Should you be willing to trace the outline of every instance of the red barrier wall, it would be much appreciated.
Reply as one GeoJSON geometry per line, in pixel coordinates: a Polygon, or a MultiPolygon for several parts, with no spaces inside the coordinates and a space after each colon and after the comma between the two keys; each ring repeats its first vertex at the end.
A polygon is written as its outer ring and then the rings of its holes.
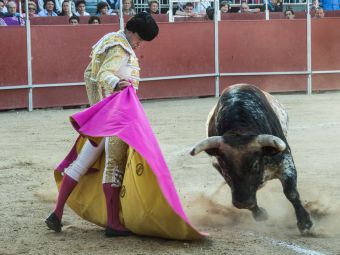
{"type": "Polygon", "coordinates": [[[17,89],[13,90],[0,90],[0,110],[7,109],[26,108],[28,107],[28,90],[26,89],[17,89]]]}
{"type": "MultiPolygon", "coordinates": [[[[26,36],[25,28],[16,26],[8,27],[0,27],[0,86],[23,85],[27,85],[27,71],[26,36]]],[[[21,89],[19,90],[0,90],[0,109],[25,108],[28,104],[28,100],[27,89],[21,89]]]]}
{"type": "Polygon", "coordinates": [[[196,22],[192,23],[163,23],[159,24],[160,30],[159,36],[155,40],[150,43],[144,42],[143,46],[136,51],[141,67],[141,77],[145,78],[152,77],[198,74],[214,73],[214,30],[212,22],[196,22]]]}
{"type": "Polygon", "coordinates": [[[33,103],[35,108],[42,108],[49,107],[64,106],[81,105],[88,104],[88,101],[85,88],[84,86],[75,86],[73,87],[62,87],[40,88],[35,88],[33,95],[33,103]]]}
{"type": "MultiPolygon", "coordinates": [[[[219,27],[220,73],[241,72],[273,72],[306,70],[306,20],[278,20],[269,21],[261,20],[241,21],[237,20],[221,21],[219,27]]],[[[160,23],[160,34],[153,42],[144,44],[136,53],[141,63],[141,78],[197,74],[214,74],[214,22],[208,22],[192,22],[160,23]]],[[[104,34],[118,29],[118,23],[98,26],[90,25],[72,26],[68,25],[46,26],[32,26],[32,50],[33,84],[45,84],[82,82],[84,69],[88,63],[91,46],[104,34]]],[[[5,50],[0,52],[0,58],[6,61],[0,61],[0,86],[27,84],[25,30],[21,27],[0,27],[0,47],[5,50]]],[[[326,18],[321,20],[312,20],[312,48],[313,70],[340,70],[340,61],[339,50],[340,32],[332,29],[340,24],[340,18],[326,18]]],[[[214,95],[214,77],[202,78],[163,80],[142,82],[138,94],[142,99],[214,95]]],[[[270,92],[306,91],[307,75],[264,75],[262,76],[225,76],[220,78],[221,90],[231,84],[244,82],[253,83],[270,92]]],[[[33,88],[34,107],[43,107],[86,104],[87,100],[84,86],[73,86],[75,87],[33,88]]],[[[0,109],[22,108],[27,107],[27,90],[0,90],[0,109]]],[[[318,90],[339,89],[339,74],[313,75],[313,89],[318,90]]]]}
{"type": "Polygon", "coordinates": [[[0,86],[19,85],[27,85],[27,69],[26,38],[26,34],[24,27],[11,26],[13,27],[7,26],[9,27],[0,26],[0,86]]]}
{"type": "MultiPolygon", "coordinates": [[[[220,69],[220,73],[245,72],[273,72],[296,71],[302,71],[306,70],[306,51],[306,21],[302,20],[274,20],[270,21],[260,20],[258,21],[221,21],[219,29],[220,69]]],[[[257,76],[249,77],[245,76],[239,77],[222,77],[221,83],[222,88],[229,84],[243,82],[251,82],[263,87],[270,91],[298,91],[305,90],[306,84],[306,80],[304,76],[300,75],[276,75],[274,76],[257,76]]]]}
{"type": "Polygon", "coordinates": [[[89,25],[72,26],[68,25],[52,26],[34,26],[31,31],[32,45],[32,56],[33,84],[46,84],[79,82],[83,82],[83,73],[88,63],[92,45],[94,45],[99,38],[108,33],[118,29],[118,24],[111,24],[109,25],[103,25],[99,26],[89,25]]]}
{"type": "MultiPolygon", "coordinates": [[[[329,70],[340,70],[340,43],[340,31],[334,28],[339,26],[340,18],[328,18],[326,19],[313,19],[312,22],[312,70],[316,71],[329,70]]],[[[340,89],[340,74],[323,74],[321,75],[313,75],[313,90],[319,90],[340,89]]]]}
{"type": "Polygon", "coordinates": [[[264,12],[260,12],[258,13],[221,13],[221,20],[264,20],[265,18],[265,14],[264,12]]]}
{"type": "Polygon", "coordinates": [[[139,98],[144,99],[167,98],[192,97],[199,96],[211,96],[215,94],[215,84],[214,86],[215,78],[213,77],[204,77],[206,78],[183,79],[157,81],[142,82],[138,91],[139,98]]]}
{"type": "MultiPolygon", "coordinates": [[[[30,22],[31,22],[31,25],[66,25],[70,23],[68,23],[69,17],[65,16],[60,16],[56,17],[33,17],[30,22]]],[[[105,16],[100,16],[101,24],[106,24],[119,23],[119,17],[116,15],[107,15],[105,16]]],[[[88,24],[89,16],[81,16],[80,19],[80,24],[88,24]]],[[[124,18],[129,18],[128,16],[124,18]]]]}

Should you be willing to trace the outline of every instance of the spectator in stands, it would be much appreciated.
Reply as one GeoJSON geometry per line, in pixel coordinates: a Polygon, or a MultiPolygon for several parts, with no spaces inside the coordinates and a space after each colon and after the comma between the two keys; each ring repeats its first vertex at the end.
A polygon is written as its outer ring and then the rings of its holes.
{"type": "Polygon", "coordinates": [[[319,0],[314,0],[312,6],[312,8],[310,9],[315,10],[320,7],[320,3],[319,0]]]}
{"type": "Polygon", "coordinates": [[[295,15],[293,10],[291,9],[286,9],[284,13],[285,17],[288,19],[295,19],[295,15]]]}
{"type": "Polygon", "coordinates": [[[45,4],[44,5],[44,9],[37,14],[40,16],[46,17],[49,16],[58,16],[56,12],[54,12],[55,5],[53,0],[46,0],[45,4]]]}
{"type": "Polygon", "coordinates": [[[0,0],[0,15],[2,15],[7,12],[7,7],[5,10],[5,4],[3,0],[0,0]]]}
{"type": "Polygon", "coordinates": [[[194,6],[191,2],[187,2],[189,3],[186,3],[184,7],[184,11],[178,10],[176,11],[175,15],[182,16],[191,17],[195,17],[200,16],[195,12],[194,11],[194,6]]]}
{"type": "Polygon", "coordinates": [[[91,15],[87,12],[86,11],[86,4],[84,0],[78,0],[75,5],[76,6],[76,10],[77,10],[75,14],[75,15],[80,16],[89,16],[91,15]]]}
{"type": "Polygon", "coordinates": [[[120,10],[119,9],[120,0],[105,0],[108,4],[110,8],[110,9],[118,11],[116,10],[120,10]]]}
{"type": "MultiPolygon", "coordinates": [[[[53,0],[54,8],[53,10],[56,14],[61,12],[62,11],[61,8],[61,4],[63,0],[53,0]]],[[[38,5],[39,13],[44,10],[46,9],[46,4],[47,0],[36,0],[38,5]]]]}
{"type": "Polygon", "coordinates": [[[314,18],[321,19],[319,18],[324,18],[325,14],[323,9],[320,7],[316,8],[315,11],[314,18]]]}
{"type": "Polygon", "coordinates": [[[98,15],[97,11],[98,3],[103,1],[106,2],[105,0],[86,0],[86,11],[91,15],[89,16],[98,15]]]}
{"type": "Polygon", "coordinates": [[[247,4],[249,3],[243,2],[242,1],[240,8],[239,13],[255,13],[260,12],[260,9],[258,8],[250,9],[249,5],[247,4]]]}
{"type": "Polygon", "coordinates": [[[79,17],[75,15],[74,15],[70,17],[69,20],[69,24],[74,25],[78,25],[80,21],[79,17]]]}
{"type": "Polygon", "coordinates": [[[19,15],[19,13],[17,13],[17,6],[15,2],[14,1],[10,1],[7,3],[7,7],[6,5],[8,12],[7,11],[8,15],[8,16],[12,16],[13,17],[19,15]]]}
{"type": "Polygon", "coordinates": [[[13,1],[9,1],[7,4],[7,8],[8,12],[3,14],[0,23],[0,25],[4,26],[17,25],[23,25],[25,24],[23,19],[21,18],[19,13],[17,13],[17,6],[15,2],[13,1]]]}
{"type": "Polygon", "coordinates": [[[222,1],[220,4],[220,12],[222,13],[226,13],[230,12],[231,8],[228,2],[226,1],[222,1]]]}
{"type": "Polygon", "coordinates": [[[268,4],[268,10],[271,12],[282,12],[283,10],[282,1],[280,0],[270,0],[268,4]]]}
{"type": "Polygon", "coordinates": [[[101,24],[101,21],[99,17],[97,16],[90,16],[88,23],[89,24],[101,24]]]}
{"type": "Polygon", "coordinates": [[[214,20],[214,8],[212,7],[208,7],[206,10],[206,14],[205,18],[210,20],[214,20]]]}
{"type": "MultiPolygon", "coordinates": [[[[29,1],[28,4],[28,13],[30,18],[33,17],[39,16],[37,14],[37,6],[35,2],[33,1],[29,1]]],[[[26,16],[24,12],[23,15],[24,18],[26,16]]]]}
{"type": "Polygon", "coordinates": [[[133,1],[131,0],[125,0],[121,1],[123,2],[123,14],[126,15],[135,15],[136,13],[133,1]]]}
{"type": "Polygon", "coordinates": [[[70,1],[68,0],[64,0],[62,4],[62,11],[57,15],[60,16],[69,16],[67,17],[75,16],[75,14],[71,12],[71,8],[70,1]]]}
{"type": "Polygon", "coordinates": [[[109,7],[107,3],[105,2],[99,2],[97,5],[97,15],[99,16],[110,15],[109,11],[109,7]]]}
{"type": "Polygon", "coordinates": [[[148,4],[149,8],[145,11],[148,13],[153,14],[159,14],[159,4],[157,0],[151,0],[151,2],[150,0],[148,4]]]}

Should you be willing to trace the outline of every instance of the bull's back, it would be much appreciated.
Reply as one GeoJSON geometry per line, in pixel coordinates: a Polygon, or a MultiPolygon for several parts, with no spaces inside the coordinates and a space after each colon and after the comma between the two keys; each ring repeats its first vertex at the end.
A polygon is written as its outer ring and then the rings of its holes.
{"type": "Polygon", "coordinates": [[[283,106],[279,101],[269,94],[252,85],[244,84],[238,84],[229,87],[223,91],[221,96],[218,102],[209,113],[207,123],[207,131],[208,136],[221,135],[229,131],[235,131],[249,129],[249,132],[271,134],[284,138],[287,133],[287,125],[288,119],[287,114],[283,106]]]}

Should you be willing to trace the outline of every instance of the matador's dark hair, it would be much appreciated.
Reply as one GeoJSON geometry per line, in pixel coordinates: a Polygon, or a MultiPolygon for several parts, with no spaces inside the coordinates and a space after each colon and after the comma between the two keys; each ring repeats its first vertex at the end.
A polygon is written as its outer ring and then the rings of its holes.
{"type": "Polygon", "coordinates": [[[157,24],[153,18],[150,14],[145,12],[142,12],[137,14],[128,21],[126,25],[126,29],[132,32],[136,32],[141,38],[142,39],[146,41],[151,41],[158,35],[159,29],[157,24]]]}

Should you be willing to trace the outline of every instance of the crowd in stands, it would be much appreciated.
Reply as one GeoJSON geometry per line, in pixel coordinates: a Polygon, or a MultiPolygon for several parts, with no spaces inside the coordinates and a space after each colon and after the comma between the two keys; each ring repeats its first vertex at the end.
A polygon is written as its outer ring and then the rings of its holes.
{"type": "MultiPolygon", "coordinates": [[[[0,25],[24,25],[24,19],[27,12],[30,17],[43,17],[66,16],[70,18],[69,21],[70,24],[79,24],[79,16],[89,16],[89,24],[100,24],[100,17],[106,15],[119,15],[119,0],[78,0],[75,2],[72,0],[29,0],[28,5],[28,11],[25,10],[25,0],[0,0],[0,25]]],[[[136,15],[133,0],[122,0],[123,5],[122,9],[124,15],[136,15]]],[[[150,1],[150,8],[149,13],[158,14],[158,1],[150,1]]]]}
{"type": "MultiPolygon", "coordinates": [[[[88,24],[101,24],[100,16],[109,15],[119,15],[119,0],[29,0],[28,5],[28,11],[25,10],[25,0],[0,0],[0,25],[25,25],[24,19],[27,12],[30,17],[42,17],[65,16],[69,17],[69,23],[73,25],[79,24],[79,16],[89,16],[88,24]]],[[[179,2],[177,8],[174,12],[175,16],[192,17],[204,17],[213,19],[214,14],[214,10],[212,2],[208,0],[202,0],[199,2],[179,2]]],[[[294,19],[295,15],[293,10],[289,8],[284,10],[282,0],[268,0],[267,8],[271,12],[283,12],[286,19],[294,19]]],[[[238,10],[239,13],[257,13],[265,10],[266,6],[262,4],[261,8],[251,8],[249,4],[249,0],[239,0],[240,4],[238,10]]],[[[122,0],[122,11],[124,15],[132,15],[136,14],[133,0],[122,0]]],[[[159,2],[156,0],[144,0],[148,2],[148,9],[142,10],[152,14],[159,14],[159,2]]],[[[221,0],[219,8],[221,14],[228,13],[232,10],[231,2],[221,0]]],[[[313,5],[315,16],[317,18],[323,18],[324,14],[323,10],[319,5],[319,0],[314,0],[313,5]]]]}

